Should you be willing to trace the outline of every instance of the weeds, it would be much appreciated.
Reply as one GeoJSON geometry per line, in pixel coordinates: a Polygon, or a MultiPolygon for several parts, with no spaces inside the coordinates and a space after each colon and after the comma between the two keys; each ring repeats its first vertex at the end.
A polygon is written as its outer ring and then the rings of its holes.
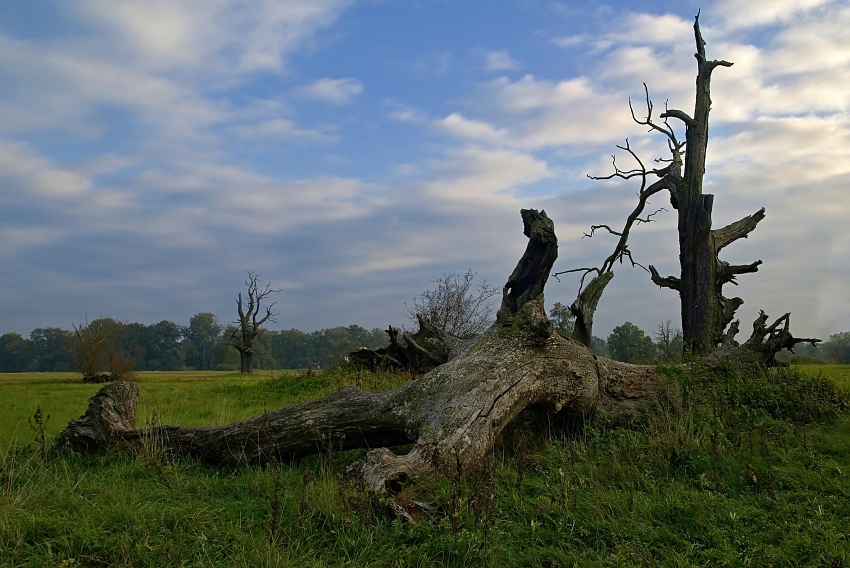
{"type": "Polygon", "coordinates": [[[40,456],[46,457],[48,452],[47,431],[47,424],[50,419],[50,415],[45,415],[39,405],[33,416],[28,419],[29,426],[35,437],[35,442],[37,451],[40,456]]]}

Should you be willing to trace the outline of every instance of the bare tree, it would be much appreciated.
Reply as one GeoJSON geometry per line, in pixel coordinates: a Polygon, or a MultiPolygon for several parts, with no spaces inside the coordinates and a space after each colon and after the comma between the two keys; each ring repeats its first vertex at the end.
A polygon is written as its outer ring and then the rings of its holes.
{"type": "Polygon", "coordinates": [[[683,338],[681,330],[673,326],[672,321],[668,319],[659,323],[653,335],[658,352],[659,360],[668,362],[675,361],[681,361],[683,349],[683,338]]]}
{"type": "Polygon", "coordinates": [[[72,346],[72,355],[75,366],[82,375],[84,381],[89,382],[103,370],[102,365],[104,354],[108,346],[108,339],[101,328],[95,329],[88,325],[84,326],[80,324],[79,326],[72,324],[75,335],[72,346]]]}
{"type": "Polygon", "coordinates": [[[129,380],[134,376],[135,359],[126,353],[122,346],[122,342],[126,337],[126,328],[124,324],[107,317],[98,319],[85,325],[72,325],[74,332],[71,352],[76,369],[83,375],[83,382],[103,382],[109,380],[129,380]]]}
{"type": "MultiPolygon", "coordinates": [[[[613,276],[613,263],[628,258],[632,265],[640,266],[649,272],[654,283],[677,291],[680,296],[684,350],[695,355],[709,355],[722,344],[731,349],[739,346],[734,340],[740,322],[733,322],[736,311],[744,301],[740,298],[725,298],[722,293],[723,286],[734,282],[738,275],[757,271],[762,260],[743,265],[732,265],[719,259],[718,254],[722,249],[752,232],[765,215],[764,208],[720,229],[712,229],[713,195],[702,192],[708,141],[709,114],[711,109],[710,86],[712,71],[718,67],[730,67],[732,63],[722,60],[708,60],[697,14],[694,25],[697,68],[695,109],[692,116],[678,109],[668,109],[660,115],[661,123],[653,117],[653,105],[645,84],[646,115],[638,119],[630,100],[629,104],[634,121],[665,137],[670,156],[656,161],[667,165],[659,168],[647,168],[627,142],[620,149],[628,153],[636,165],[630,169],[621,169],[614,158],[614,173],[599,179],[639,179],[638,204],[620,232],[605,225],[595,225],[587,236],[592,236],[597,229],[604,229],[619,237],[615,250],[600,267],[582,268],[556,273],[583,272],[582,283],[588,274],[596,274],[571,307],[576,319],[574,338],[586,344],[589,340],[593,314],[604,289],[613,276]],[[661,277],[652,264],[647,268],[634,261],[627,244],[630,229],[636,224],[649,221],[656,212],[640,218],[651,196],[663,190],[669,191],[671,205],[678,213],[680,277],[661,277]],[[679,139],[668,119],[680,121],[685,127],[685,140],[679,139]]],[[[767,317],[762,314],[754,324],[754,332],[746,343],[752,354],[770,364],[778,351],[804,341],[814,342],[819,340],[794,338],[788,327],[789,313],[767,326],[767,317]]]]}
{"type": "Polygon", "coordinates": [[[273,294],[280,291],[271,288],[271,283],[267,283],[265,287],[260,287],[259,274],[248,272],[248,278],[245,282],[247,290],[247,300],[243,300],[243,294],[239,293],[236,301],[239,319],[235,323],[237,327],[233,331],[229,340],[229,345],[233,346],[240,354],[240,373],[251,374],[253,371],[254,341],[262,329],[262,325],[268,321],[275,322],[276,313],[272,312],[275,301],[263,308],[262,304],[273,294]]]}
{"type": "Polygon", "coordinates": [[[435,281],[436,287],[421,294],[419,298],[413,300],[412,306],[407,306],[409,319],[415,323],[419,323],[419,316],[432,327],[454,337],[465,338],[479,334],[486,330],[492,322],[493,309],[489,302],[490,298],[498,294],[498,290],[490,285],[484,280],[474,287],[473,283],[476,273],[469,269],[464,275],[452,271],[435,281]]]}

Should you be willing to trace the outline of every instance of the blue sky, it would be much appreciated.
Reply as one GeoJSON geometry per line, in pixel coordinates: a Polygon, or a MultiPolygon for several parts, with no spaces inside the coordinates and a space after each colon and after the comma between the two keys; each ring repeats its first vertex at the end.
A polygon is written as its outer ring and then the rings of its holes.
{"type": "MultiPolygon", "coordinates": [[[[625,138],[648,160],[662,155],[662,142],[631,122],[627,99],[641,100],[645,81],[656,105],[692,110],[695,67],[692,22],[698,8],[709,57],[736,63],[715,71],[706,190],[715,193],[714,221],[717,228],[766,207],[767,217],[750,237],[725,249],[723,258],[737,265],[763,259],[759,274],[740,276],[740,286],[727,292],[745,298],[740,313],[744,334],[760,308],[776,318],[789,310],[795,334],[822,337],[850,329],[850,183],[850,3],[824,0],[735,0],[613,3],[528,0],[254,0],[84,0],[73,2],[5,2],[0,25],[0,333],[63,326],[102,316],[150,324],[165,319],[185,324],[193,314],[208,310],[229,321],[248,269],[278,288],[279,328],[311,329],[356,323],[368,327],[407,324],[405,305],[445,272],[473,269],[490,283],[501,287],[525,247],[519,208],[543,208],[554,219],[561,246],[556,270],[600,264],[615,243],[604,235],[581,239],[590,224],[621,225],[634,203],[634,184],[589,181],[586,177],[610,173],[610,155],[625,138]]],[[[678,320],[678,297],[652,285],[646,272],[619,266],[597,313],[595,333],[603,336],[628,319],[650,332],[664,319],[678,320]]],[[[669,211],[636,231],[630,245],[636,259],[667,274],[677,274],[675,216],[669,211]]],[[[573,301],[578,287],[574,277],[547,285],[547,303],[573,301]]]]}

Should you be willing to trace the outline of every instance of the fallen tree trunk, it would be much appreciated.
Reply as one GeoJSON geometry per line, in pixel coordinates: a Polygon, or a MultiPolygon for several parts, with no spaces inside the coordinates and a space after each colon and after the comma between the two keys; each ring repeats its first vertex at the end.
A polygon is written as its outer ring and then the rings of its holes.
{"type": "Polygon", "coordinates": [[[136,385],[125,382],[110,384],[94,396],[86,416],[71,422],[61,436],[61,443],[81,452],[117,444],[140,444],[154,438],[159,446],[175,454],[194,457],[212,465],[234,467],[280,461],[321,452],[329,446],[338,449],[391,447],[414,442],[413,450],[399,457],[384,449],[372,450],[359,466],[362,477],[375,489],[392,489],[397,483],[443,467],[448,461],[475,462],[486,455],[502,431],[525,409],[533,408],[552,413],[585,413],[600,405],[614,412],[629,412],[652,397],[657,381],[655,367],[629,365],[595,357],[587,347],[553,333],[542,345],[515,328],[494,329],[465,353],[426,375],[395,390],[375,393],[348,387],[317,400],[273,411],[251,419],[217,427],[193,428],[172,425],[142,430],[135,429],[136,385]]]}
{"type": "MultiPolygon", "coordinates": [[[[69,423],[59,443],[84,453],[119,444],[141,445],[154,438],[158,446],[178,455],[191,456],[215,466],[259,465],[319,453],[331,446],[335,449],[374,448],[350,469],[378,491],[395,490],[403,481],[458,464],[480,463],[504,430],[526,409],[553,415],[584,416],[596,407],[604,409],[607,415],[630,414],[655,397],[660,381],[654,366],[633,365],[596,357],[586,345],[555,333],[544,311],[543,288],[558,252],[553,225],[544,212],[523,209],[524,232],[529,238],[528,247],[504,289],[502,305],[493,328],[476,340],[459,344],[445,356],[448,360],[416,380],[391,391],[375,393],[347,387],[317,400],[277,410],[254,418],[222,426],[197,428],[168,426],[139,430],[134,423],[138,390],[132,382],[111,383],[93,397],[86,415],[69,423]],[[405,455],[396,455],[387,448],[412,443],[413,447],[405,455]]],[[[760,326],[771,339],[789,341],[775,329],[760,326]]],[[[730,345],[729,350],[750,349],[753,345],[730,345]]]]}
{"type": "Polygon", "coordinates": [[[544,213],[526,209],[522,213],[528,247],[505,288],[496,324],[478,340],[459,344],[453,352],[440,355],[448,360],[413,382],[391,391],[375,393],[347,387],[323,398],[220,427],[196,428],[169,426],[140,430],[135,428],[135,407],[138,391],[133,383],[122,382],[107,386],[92,399],[87,415],[69,423],[59,442],[78,451],[89,451],[115,444],[143,444],[153,437],[159,446],[175,454],[191,456],[217,466],[256,465],[319,453],[331,445],[334,449],[373,448],[353,469],[375,490],[392,489],[404,481],[458,462],[474,463],[486,455],[505,428],[521,413],[530,408],[553,414],[568,413],[584,414],[596,407],[604,407],[610,412],[630,412],[652,397],[658,381],[654,367],[629,365],[595,357],[588,347],[554,333],[544,311],[543,290],[558,251],[552,222],[544,213]],[[413,443],[413,448],[404,455],[396,455],[386,448],[413,443]]]}

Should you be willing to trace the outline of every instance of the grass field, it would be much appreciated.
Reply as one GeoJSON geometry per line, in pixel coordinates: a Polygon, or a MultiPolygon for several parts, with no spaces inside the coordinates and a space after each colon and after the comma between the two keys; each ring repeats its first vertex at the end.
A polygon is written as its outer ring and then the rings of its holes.
{"type": "MultiPolygon", "coordinates": [[[[99,388],[70,375],[0,375],[0,566],[754,566],[850,566],[850,420],[846,398],[826,377],[850,391],[850,365],[722,378],[687,376],[672,377],[662,404],[631,429],[609,427],[600,417],[571,432],[541,432],[530,422],[520,424],[499,445],[490,462],[408,485],[398,497],[434,503],[439,513],[432,520],[408,525],[394,520],[387,498],[364,491],[342,476],[343,468],[363,452],[329,454],[264,469],[219,470],[160,454],[156,450],[88,456],[43,452],[28,422],[38,407],[51,416],[44,432],[51,437],[85,410],[87,398],[99,388]]],[[[139,373],[141,421],[202,425],[221,423],[319,396],[349,383],[382,390],[401,383],[406,377],[338,371],[307,377],[299,373],[263,373],[247,378],[231,373],[139,373]]]]}
{"type": "MultiPolygon", "coordinates": [[[[188,426],[220,425],[257,415],[270,410],[316,398],[355,381],[356,377],[330,371],[320,378],[302,371],[257,371],[251,375],[222,371],[202,371],[148,372],[137,372],[135,380],[140,392],[137,421],[140,426],[152,421],[161,424],[176,424],[188,426]]],[[[87,400],[104,385],[82,383],[79,373],[26,373],[0,374],[0,453],[5,452],[11,444],[25,445],[35,440],[29,422],[38,408],[49,418],[45,428],[48,436],[57,436],[70,420],[77,418],[86,410],[87,400]]],[[[389,374],[378,375],[364,374],[365,388],[380,390],[398,384],[401,379],[389,374]]]]}

